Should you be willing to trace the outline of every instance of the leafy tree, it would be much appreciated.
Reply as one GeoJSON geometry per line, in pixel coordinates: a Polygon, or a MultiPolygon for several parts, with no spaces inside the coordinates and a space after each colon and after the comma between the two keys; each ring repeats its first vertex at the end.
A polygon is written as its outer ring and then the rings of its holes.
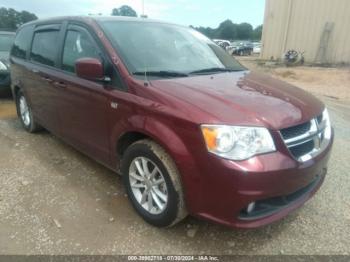
{"type": "Polygon", "coordinates": [[[195,28],[193,26],[189,26],[194,29],[195,29],[205,35],[210,38],[215,38],[216,34],[215,36],[215,29],[209,28],[211,27],[205,27],[207,28],[203,27],[195,28]]]}
{"type": "Polygon", "coordinates": [[[11,8],[8,9],[3,7],[1,8],[0,9],[0,28],[8,29],[11,30],[15,30],[21,25],[30,21],[38,19],[36,15],[27,11],[23,11],[19,12],[11,8]]]}
{"type": "Polygon", "coordinates": [[[214,29],[209,27],[197,27],[189,26],[192,28],[202,33],[210,38],[215,38],[231,40],[260,40],[262,33],[262,25],[258,26],[253,31],[253,26],[248,23],[235,24],[230,20],[226,20],[220,24],[218,28],[214,29]]]}
{"type": "Polygon", "coordinates": [[[261,40],[263,27],[261,24],[260,26],[256,27],[253,32],[253,37],[251,37],[255,40],[261,40]]]}
{"type": "Polygon", "coordinates": [[[122,16],[137,17],[137,15],[136,11],[129,6],[128,5],[124,5],[119,8],[114,8],[111,15],[114,16],[122,16]]]}
{"type": "Polygon", "coordinates": [[[245,40],[250,39],[252,38],[253,28],[251,24],[246,23],[242,23],[238,25],[237,26],[237,38],[241,40],[245,40]]]}
{"type": "Polygon", "coordinates": [[[219,26],[215,31],[216,38],[225,39],[236,39],[237,37],[237,25],[235,25],[231,20],[227,20],[223,22],[219,25],[219,26]]]}

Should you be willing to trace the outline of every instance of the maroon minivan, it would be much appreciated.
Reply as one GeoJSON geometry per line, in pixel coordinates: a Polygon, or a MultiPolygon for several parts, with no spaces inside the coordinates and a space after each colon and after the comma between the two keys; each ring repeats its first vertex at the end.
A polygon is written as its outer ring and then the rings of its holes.
{"type": "Polygon", "coordinates": [[[306,202],[320,187],[325,177],[333,139],[333,133],[327,110],[322,102],[300,89],[262,74],[249,71],[209,39],[191,28],[147,19],[104,17],[66,17],[32,22],[23,26],[18,30],[11,54],[12,91],[17,105],[18,115],[26,131],[34,132],[43,127],[82,152],[122,175],[128,195],[136,211],[150,224],[161,227],[174,225],[188,214],[233,227],[250,228],[261,226],[280,219],[306,202]]]}

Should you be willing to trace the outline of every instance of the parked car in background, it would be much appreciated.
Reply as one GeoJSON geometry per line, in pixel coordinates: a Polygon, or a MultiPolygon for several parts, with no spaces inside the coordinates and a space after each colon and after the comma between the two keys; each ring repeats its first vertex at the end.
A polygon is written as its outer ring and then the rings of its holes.
{"type": "Polygon", "coordinates": [[[230,46],[231,43],[229,42],[231,41],[219,39],[213,39],[213,41],[225,50],[227,50],[227,47],[230,46]]]}
{"type": "Polygon", "coordinates": [[[10,71],[9,56],[10,50],[14,41],[15,33],[12,32],[0,31],[0,96],[10,94],[10,71]]]}
{"type": "Polygon", "coordinates": [[[230,54],[233,55],[237,55],[242,56],[251,55],[253,51],[253,45],[251,42],[247,41],[233,41],[235,42],[231,42],[231,46],[228,49],[230,54]]]}
{"type": "Polygon", "coordinates": [[[261,43],[259,42],[254,42],[253,45],[253,53],[256,54],[260,54],[261,52],[261,43]]]}
{"type": "Polygon", "coordinates": [[[327,109],[320,100],[300,89],[281,81],[262,74],[249,71],[225,51],[199,32],[187,27],[146,19],[114,17],[71,17],[35,21],[20,27],[11,54],[12,88],[19,118],[25,130],[32,133],[43,127],[84,153],[122,175],[128,196],[137,213],[150,224],[161,227],[174,225],[188,214],[233,227],[248,228],[259,227],[280,219],[307,202],[320,187],[325,177],[333,140],[333,133],[327,109]]]}

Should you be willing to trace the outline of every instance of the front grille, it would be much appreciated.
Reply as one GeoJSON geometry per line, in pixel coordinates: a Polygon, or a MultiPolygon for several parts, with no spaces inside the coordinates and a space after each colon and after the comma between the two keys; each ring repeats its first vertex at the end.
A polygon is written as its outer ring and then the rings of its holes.
{"type": "Polygon", "coordinates": [[[289,149],[293,156],[298,159],[304,155],[309,153],[310,152],[314,149],[314,141],[312,140],[310,140],[306,142],[299,145],[293,146],[295,147],[290,147],[289,149]]]}
{"type": "Polygon", "coordinates": [[[284,129],[281,130],[281,133],[284,139],[289,139],[294,137],[299,136],[305,133],[310,129],[311,123],[310,121],[299,125],[284,129]]]}
{"type": "Polygon", "coordinates": [[[308,160],[312,157],[319,153],[321,149],[325,147],[324,130],[325,132],[326,121],[324,118],[323,113],[317,117],[307,122],[280,130],[281,137],[284,141],[292,156],[299,161],[303,162],[308,160]]]}
{"type": "Polygon", "coordinates": [[[8,84],[9,84],[9,74],[0,74],[0,83],[1,85],[8,84]]]}
{"type": "Polygon", "coordinates": [[[4,75],[0,74],[0,81],[2,81],[6,79],[7,79],[8,75],[4,75]]]}

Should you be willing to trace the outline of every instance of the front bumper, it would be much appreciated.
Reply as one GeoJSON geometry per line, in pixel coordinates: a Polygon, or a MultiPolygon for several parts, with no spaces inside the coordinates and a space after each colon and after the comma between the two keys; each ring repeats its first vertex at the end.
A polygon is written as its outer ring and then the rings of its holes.
{"type": "Polygon", "coordinates": [[[10,89],[11,80],[10,77],[10,73],[8,72],[0,72],[0,90],[10,89]]]}
{"type": "Polygon", "coordinates": [[[327,166],[333,142],[333,137],[324,151],[316,157],[306,162],[302,163],[298,162],[285,152],[276,152],[255,157],[246,161],[236,162],[219,158],[213,155],[209,155],[207,161],[201,163],[201,190],[199,198],[200,204],[196,206],[196,209],[193,215],[235,228],[254,228],[269,224],[284,217],[294,210],[301,206],[317,192],[324,180],[327,170],[327,166]],[[276,205],[262,212],[248,216],[244,213],[249,204],[253,202],[265,204],[267,203],[276,205]],[[288,200],[283,203],[283,199],[288,200]]]}

